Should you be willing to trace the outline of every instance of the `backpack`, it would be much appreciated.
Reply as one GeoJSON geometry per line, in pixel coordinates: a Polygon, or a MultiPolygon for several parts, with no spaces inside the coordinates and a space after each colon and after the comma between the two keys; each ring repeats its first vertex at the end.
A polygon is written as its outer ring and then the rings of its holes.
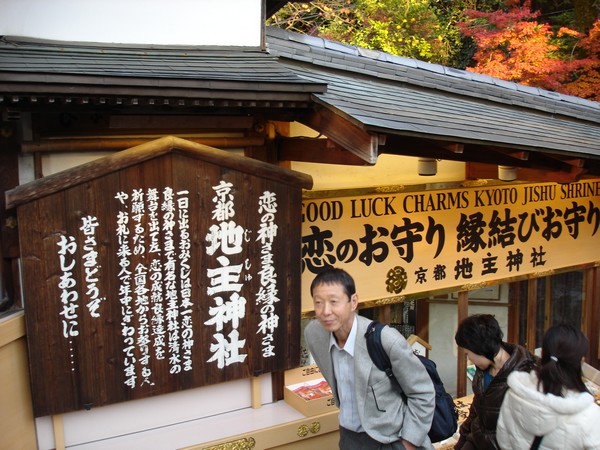
{"type": "MultiPolygon", "coordinates": [[[[433,421],[428,436],[432,442],[438,442],[448,438],[454,434],[457,429],[458,411],[451,396],[447,393],[436,369],[436,364],[431,360],[421,355],[415,354],[425,367],[433,383],[435,390],[435,407],[433,421]]],[[[367,343],[367,348],[370,356],[374,364],[381,370],[385,372],[390,379],[395,379],[392,370],[390,360],[381,343],[381,329],[386,325],[378,322],[374,321],[370,323],[365,336],[367,343]]]]}

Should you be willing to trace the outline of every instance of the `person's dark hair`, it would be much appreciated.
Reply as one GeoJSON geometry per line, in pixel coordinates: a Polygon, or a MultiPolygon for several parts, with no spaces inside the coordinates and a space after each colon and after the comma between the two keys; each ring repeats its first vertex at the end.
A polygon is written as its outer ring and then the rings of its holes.
{"type": "Polygon", "coordinates": [[[316,286],[323,284],[341,284],[349,298],[356,293],[355,282],[351,275],[344,270],[339,268],[329,268],[319,273],[313,280],[310,287],[311,296],[313,295],[313,291],[316,286]]]}
{"type": "Polygon", "coordinates": [[[563,390],[568,389],[580,392],[588,392],[582,377],[582,359],[587,353],[589,349],[589,341],[581,331],[575,327],[567,324],[558,324],[550,327],[543,336],[541,364],[536,370],[543,392],[563,397],[563,390]]]}
{"type": "Polygon", "coordinates": [[[476,314],[465,318],[459,325],[455,337],[456,344],[478,355],[480,355],[492,361],[500,350],[502,344],[503,334],[498,322],[493,315],[487,314],[476,314]]]}

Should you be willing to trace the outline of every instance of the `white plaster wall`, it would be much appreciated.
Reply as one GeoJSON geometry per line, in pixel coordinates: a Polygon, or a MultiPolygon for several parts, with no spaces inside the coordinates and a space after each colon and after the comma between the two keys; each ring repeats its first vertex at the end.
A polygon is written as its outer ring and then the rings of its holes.
{"type": "MultiPolygon", "coordinates": [[[[55,153],[42,155],[41,162],[43,175],[46,176],[89,162],[104,156],[108,156],[111,152],[88,152],[84,153],[55,153]]],[[[19,183],[24,184],[35,180],[34,165],[34,159],[32,154],[24,153],[20,153],[19,158],[19,183]]]]}
{"type": "MultiPolygon", "coordinates": [[[[451,395],[456,396],[457,362],[457,347],[454,341],[454,337],[458,324],[457,306],[455,301],[447,304],[439,303],[429,303],[429,344],[433,347],[428,356],[437,364],[438,372],[446,389],[451,395]]],[[[492,314],[497,319],[504,334],[504,340],[506,340],[508,329],[508,307],[506,306],[508,293],[508,284],[500,285],[500,300],[484,300],[488,305],[469,305],[468,311],[469,315],[481,313],[492,314]]],[[[467,394],[471,393],[471,382],[467,379],[467,394]]]]}
{"type": "Polygon", "coordinates": [[[447,161],[438,161],[438,172],[436,176],[419,176],[417,166],[419,158],[386,154],[381,154],[374,166],[346,166],[297,162],[293,162],[291,168],[297,171],[310,174],[313,178],[313,190],[351,189],[352,188],[373,187],[389,185],[406,185],[455,182],[463,181],[465,177],[465,166],[463,162],[447,161]]]}
{"type": "MultiPolygon", "coordinates": [[[[122,436],[131,435],[128,442],[145,442],[145,435],[151,433],[152,439],[150,444],[146,443],[143,447],[128,447],[133,448],[158,449],[176,448],[223,438],[255,426],[251,423],[235,425],[231,428],[205,426],[204,420],[219,420],[219,416],[226,421],[229,413],[236,412],[250,422],[256,419],[270,421],[270,416],[267,412],[254,414],[251,405],[251,384],[249,380],[240,380],[220,384],[95,408],[88,411],[80,411],[63,414],[62,418],[66,448],[104,448],[114,450],[118,448],[128,448],[123,442],[122,436]]],[[[51,417],[36,418],[38,450],[49,450],[56,448],[51,417]]],[[[273,404],[271,378],[268,373],[260,377],[261,405],[273,404]]],[[[302,416],[286,404],[278,408],[279,413],[290,420],[294,420],[302,416]]]]}
{"type": "Polygon", "coordinates": [[[21,36],[54,40],[109,43],[148,44],[161,45],[260,46],[262,24],[261,0],[49,0],[0,0],[0,35],[21,36]]]}

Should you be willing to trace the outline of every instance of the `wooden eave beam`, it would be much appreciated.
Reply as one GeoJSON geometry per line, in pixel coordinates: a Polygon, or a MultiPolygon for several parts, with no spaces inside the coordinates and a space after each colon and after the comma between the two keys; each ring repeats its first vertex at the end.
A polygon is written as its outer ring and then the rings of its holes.
{"type": "Polygon", "coordinates": [[[360,166],[369,165],[363,159],[329,139],[321,138],[306,138],[298,137],[294,138],[284,137],[278,137],[275,143],[278,161],[293,161],[321,163],[360,166]]]}
{"type": "Polygon", "coordinates": [[[552,153],[539,151],[541,152],[531,152],[527,162],[529,164],[524,164],[522,167],[534,169],[544,169],[554,171],[573,172],[573,169],[579,169],[583,167],[583,165],[580,160],[573,161],[576,163],[572,165],[573,159],[563,158],[559,155],[552,153]]]}
{"type": "MultiPolygon", "coordinates": [[[[561,170],[552,170],[533,168],[517,167],[517,180],[522,181],[543,182],[569,183],[579,181],[585,173],[585,169],[581,168],[573,168],[569,171],[561,170]]],[[[467,162],[466,167],[466,179],[498,179],[498,166],[494,164],[486,164],[474,162],[467,162]]]]}
{"type": "Polygon", "coordinates": [[[573,167],[570,171],[550,171],[542,169],[526,168],[517,168],[517,179],[521,180],[543,182],[570,183],[579,181],[585,173],[585,169],[573,167]]]}
{"type": "Polygon", "coordinates": [[[452,143],[448,144],[443,144],[441,147],[452,153],[462,154],[464,151],[464,144],[460,143],[452,143]]]}
{"type": "Polygon", "coordinates": [[[473,158],[467,161],[467,178],[490,178],[495,179],[498,177],[497,166],[502,165],[512,166],[517,168],[517,180],[566,183],[577,181],[584,175],[590,171],[586,168],[573,166],[568,164],[564,161],[542,152],[529,152],[528,160],[515,159],[511,162],[499,157],[498,156],[490,161],[485,161],[473,158]]]}
{"type": "Polygon", "coordinates": [[[418,157],[449,160],[466,162],[473,161],[491,164],[512,165],[515,159],[493,148],[466,144],[448,143],[431,139],[393,135],[388,135],[386,145],[381,149],[381,153],[395,154],[400,155],[418,157]]]}
{"type": "Polygon", "coordinates": [[[50,114],[34,113],[33,120],[37,136],[41,139],[76,139],[91,135],[95,137],[112,138],[128,136],[139,136],[142,132],[151,136],[178,135],[197,136],[203,133],[228,132],[245,132],[252,129],[256,120],[252,115],[188,115],[178,114],[174,115],[156,114],[126,114],[96,113],[90,112],[80,114],[77,119],[67,124],[63,122],[61,114],[50,114]]]}
{"type": "Polygon", "coordinates": [[[546,154],[547,157],[553,158],[562,162],[570,165],[574,167],[584,167],[585,163],[585,160],[581,158],[576,158],[564,157],[559,155],[553,154],[546,154]]]}
{"type": "Polygon", "coordinates": [[[87,107],[92,106],[184,106],[207,107],[253,107],[306,109],[312,106],[311,93],[298,86],[286,86],[286,91],[278,87],[268,90],[246,90],[239,83],[228,88],[214,89],[203,87],[169,85],[159,86],[147,86],[141,78],[136,85],[107,85],[103,84],[89,85],[45,85],[41,82],[37,84],[15,86],[11,84],[5,84],[0,81],[0,104],[13,107],[42,107],[63,105],[87,107]]]}
{"type": "Polygon", "coordinates": [[[600,176],[600,159],[591,159],[591,158],[585,160],[584,166],[586,169],[588,175],[599,176],[600,176]]]}
{"type": "Polygon", "coordinates": [[[585,175],[600,175],[600,160],[562,157],[556,154],[540,151],[532,151],[509,149],[493,146],[488,146],[473,144],[463,144],[462,153],[453,151],[453,144],[429,139],[422,139],[408,136],[388,135],[387,143],[382,152],[407,156],[431,158],[446,160],[461,161],[467,163],[467,178],[498,179],[498,165],[514,166],[518,168],[518,179],[531,181],[567,183],[579,180],[585,175]]]}
{"type": "Polygon", "coordinates": [[[552,172],[563,172],[572,176],[578,176],[577,172],[572,171],[571,161],[554,154],[546,152],[509,149],[496,146],[489,146],[477,144],[464,144],[461,153],[452,151],[452,145],[441,141],[404,136],[388,135],[387,144],[380,152],[408,156],[440,159],[496,165],[502,165],[533,169],[540,169],[552,172]]]}
{"type": "Polygon", "coordinates": [[[306,125],[326,136],[343,148],[351,152],[369,164],[375,164],[379,151],[379,145],[380,141],[378,135],[369,133],[343,117],[324,108],[310,114],[306,118],[306,125]]]}
{"type": "Polygon", "coordinates": [[[518,152],[505,152],[505,154],[511,157],[521,161],[527,161],[529,158],[529,152],[525,151],[520,151],[518,152]]]}

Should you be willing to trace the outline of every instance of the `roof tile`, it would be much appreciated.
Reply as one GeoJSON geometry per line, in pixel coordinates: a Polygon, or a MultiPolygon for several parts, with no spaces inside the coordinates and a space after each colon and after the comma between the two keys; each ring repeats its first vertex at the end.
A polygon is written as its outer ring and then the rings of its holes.
{"type": "MultiPolygon", "coordinates": [[[[519,105],[523,107],[531,107],[544,111],[569,115],[600,123],[600,117],[590,116],[589,112],[598,110],[600,103],[530,87],[468,71],[464,71],[377,51],[355,47],[356,53],[348,50],[350,46],[323,40],[322,48],[331,53],[331,64],[338,69],[343,69],[343,62],[335,61],[339,59],[346,62],[346,70],[365,73],[374,73],[381,78],[392,79],[390,74],[396,73],[399,81],[419,86],[423,79],[419,72],[427,71],[435,74],[441,78],[435,85],[448,92],[483,98],[509,105],[519,105]],[[349,53],[365,61],[363,66],[347,58],[349,53]],[[452,83],[444,83],[443,78],[453,77],[456,81],[452,83]],[[541,101],[533,100],[540,97],[541,101]]],[[[276,38],[283,35],[284,40],[294,39],[295,33],[283,30],[272,31],[273,27],[267,27],[268,42],[274,41],[270,37],[276,38]]],[[[281,53],[274,53],[286,57],[287,53],[284,49],[281,53]]],[[[304,50],[309,54],[314,48],[304,50]]],[[[432,87],[429,83],[420,87],[432,87]]]]}
{"type": "MultiPolygon", "coordinates": [[[[392,134],[407,134],[459,142],[506,146],[534,151],[541,150],[571,155],[600,158],[600,116],[597,112],[600,103],[554,93],[475,73],[373,51],[357,49],[357,54],[348,54],[346,45],[341,52],[337,46],[326,44],[320,53],[329,53],[329,60],[314,61],[312,65],[298,65],[299,55],[290,56],[283,39],[273,53],[300,76],[315,81],[326,82],[328,87],[325,93],[313,94],[320,99],[320,103],[360,122],[368,131],[392,134]]],[[[267,38],[271,44],[279,40],[268,31],[267,38]]],[[[310,48],[303,55],[315,55],[315,48],[310,48]]]]}

